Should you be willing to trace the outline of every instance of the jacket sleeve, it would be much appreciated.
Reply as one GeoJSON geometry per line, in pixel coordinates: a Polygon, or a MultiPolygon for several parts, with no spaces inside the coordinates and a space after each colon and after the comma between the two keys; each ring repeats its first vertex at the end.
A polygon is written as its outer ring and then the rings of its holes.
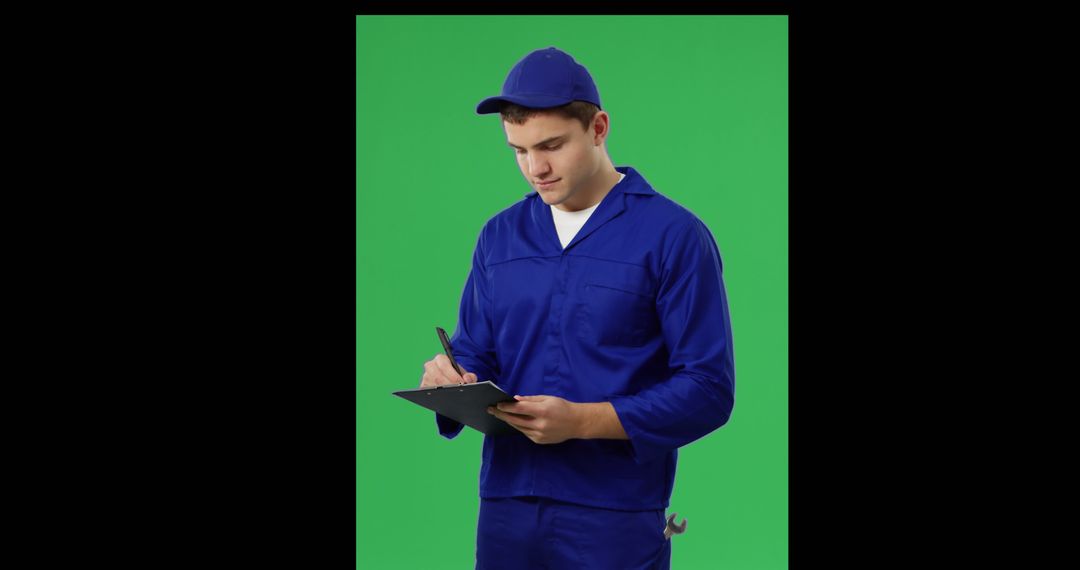
{"type": "Polygon", "coordinates": [[[633,395],[614,397],[611,402],[630,441],[635,461],[641,464],[663,457],[667,453],[696,440],[725,424],[729,419],[734,403],[734,362],[732,336],[720,255],[712,235],[697,217],[676,233],[675,239],[665,245],[656,305],[662,332],[669,351],[669,368],[674,371],[672,376],[633,395]]]}
{"type": "MultiPolygon", "coordinates": [[[[491,305],[489,275],[484,265],[484,252],[485,238],[482,230],[475,247],[470,271],[467,278],[459,307],[458,323],[450,341],[455,360],[467,371],[475,373],[479,381],[497,380],[498,372],[491,315],[491,305]]],[[[436,420],[440,435],[452,440],[463,429],[463,424],[437,413],[436,420]]]]}

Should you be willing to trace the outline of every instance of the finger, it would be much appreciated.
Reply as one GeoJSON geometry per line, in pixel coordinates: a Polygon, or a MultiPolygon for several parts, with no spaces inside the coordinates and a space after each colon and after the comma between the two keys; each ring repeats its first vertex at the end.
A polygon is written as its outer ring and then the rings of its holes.
{"type": "Polygon", "coordinates": [[[462,383],[463,381],[461,376],[451,363],[448,357],[444,354],[440,354],[435,357],[435,363],[443,377],[446,378],[448,383],[462,383]]]}
{"type": "Polygon", "coordinates": [[[521,416],[532,417],[536,416],[538,413],[540,408],[532,403],[524,403],[519,401],[512,403],[503,402],[496,405],[496,408],[501,411],[521,416]]]}
{"type": "Polygon", "coordinates": [[[421,388],[431,388],[431,386],[436,386],[442,377],[442,375],[438,374],[433,361],[429,361],[423,364],[423,377],[420,378],[420,384],[421,388]]]}
{"type": "Polygon", "coordinates": [[[443,377],[443,375],[437,366],[434,358],[424,364],[425,372],[422,381],[422,387],[433,387],[450,383],[449,381],[443,377]]]}
{"type": "Polygon", "coordinates": [[[435,384],[434,377],[432,373],[433,368],[434,364],[430,361],[428,361],[423,364],[424,371],[421,378],[420,388],[424,388],[436,385],[435,384]]]}
{"type": "Polygon", "coordinates": [[[463,378],[466,383],[475,383],[478,381],[478,377],[475,373],[467,372],[463,378]]]}
{"type": "Polygon", "coordinates": [[[503,414],[517,418],[526,418],[531,419],[535,417],[534,415],[529,413],[525,413],[520,410],[509,410],[496,408],[495,409],[503,414]]]}
{"type": "Polygon", "coordinates": [[[535,429],[534,421],[531,417],[518,415],[501,411],[493,408],[488,408],[491,414],[500,419],[513,426],[528,429],[535,429]]]}

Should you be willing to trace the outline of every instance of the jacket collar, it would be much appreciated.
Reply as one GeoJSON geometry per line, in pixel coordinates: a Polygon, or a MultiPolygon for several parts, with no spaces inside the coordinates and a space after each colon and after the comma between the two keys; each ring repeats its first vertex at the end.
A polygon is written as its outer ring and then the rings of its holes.
{"type": "MultiPolygon", "coordinates": [[[[645,179],[631,166],[616,167],[617,171],[626,175],[622,180],[611,189],[565,249],[569,249],[600,227],[623,212],[626,207],[626,194],[652,195],[656,193],[645,179]]],[[[556,246],[562,250],[554,224],[550,206],[537,198],[538,192],[534,191],[524,195],[530,200],[530,209],[534,222],[544,229],[556,246]]]]}

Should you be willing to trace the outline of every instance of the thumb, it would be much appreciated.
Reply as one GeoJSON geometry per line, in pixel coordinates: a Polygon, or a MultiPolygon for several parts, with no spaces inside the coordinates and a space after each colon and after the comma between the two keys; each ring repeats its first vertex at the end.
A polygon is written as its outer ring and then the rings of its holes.
{"type": "Polygon", "coordinates": [[[463,381],[466,383],[473,383],[477,382],[478,376],[474,373],[470,373],[466,372],[463,377],[463,381]]]}
{"type": "Polygon", "coordinates": [[[542,401],[548,397],[539,395],[533,395],[525,396],[515,395],[515,399],[522,401],[542,401]]]}

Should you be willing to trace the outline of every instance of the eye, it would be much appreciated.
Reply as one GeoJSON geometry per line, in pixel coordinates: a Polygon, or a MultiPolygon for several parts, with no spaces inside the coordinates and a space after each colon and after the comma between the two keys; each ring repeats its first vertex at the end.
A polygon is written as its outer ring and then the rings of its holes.
{"type": "MultiPolygon", "coordinates": [[[[546,152],[558,150],[562,147],[564,143],[560,143],[560,144],[552,146],[540,148],[539,150],[546,152]]],[[[516,154],[521,155],[526,154],[526,151],[523,149],[519,149],[515,148],[514,150],[516,154]]]]}

